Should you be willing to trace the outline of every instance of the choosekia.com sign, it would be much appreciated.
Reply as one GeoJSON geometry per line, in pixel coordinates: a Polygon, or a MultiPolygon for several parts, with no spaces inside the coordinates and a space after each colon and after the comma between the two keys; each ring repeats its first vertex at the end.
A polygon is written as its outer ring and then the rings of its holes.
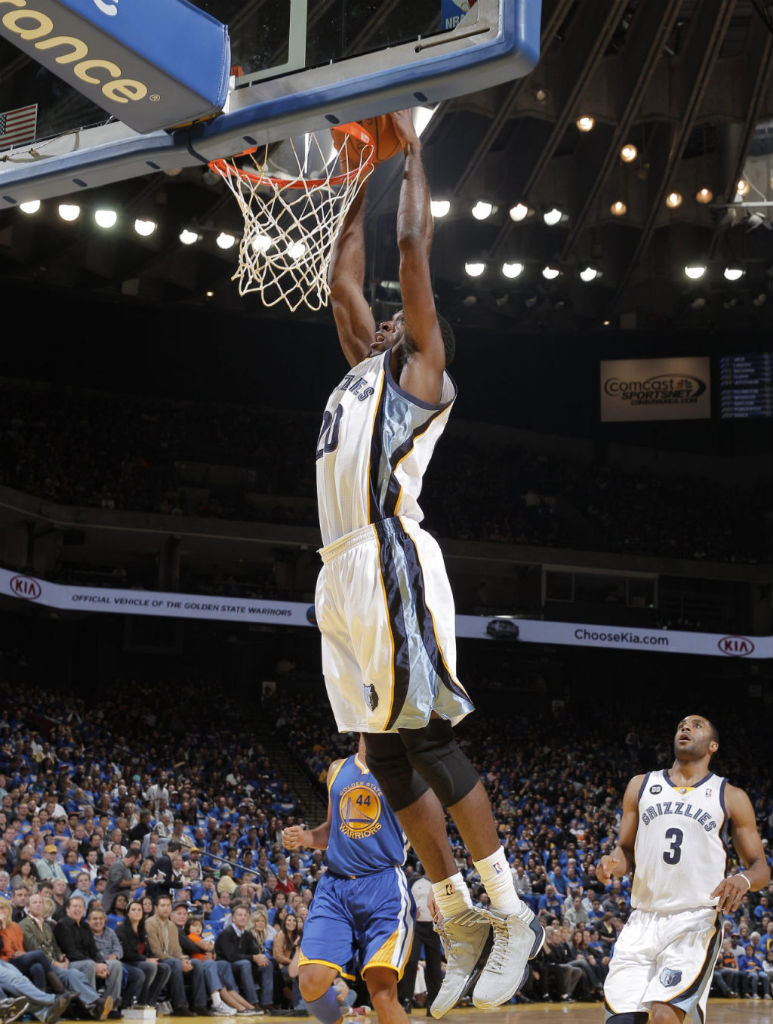
{"type": "Polygon", "coordinates": [[[710,373],[710,361],[708,357],[681,357],[675,358],[603,361],[600,365],[601,407],[602,422],[687,419],[709,419],[711,414],[710,373]]]}

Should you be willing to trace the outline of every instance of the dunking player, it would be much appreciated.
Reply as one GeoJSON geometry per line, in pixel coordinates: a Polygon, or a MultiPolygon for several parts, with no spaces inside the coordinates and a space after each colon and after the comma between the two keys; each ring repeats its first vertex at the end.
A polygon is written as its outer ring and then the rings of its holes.
{"type": "Polygon", "coordinates": [[[397,219],[403,309],[377,327],[363,293],[365,250],[363,223],[366,189],[362,189],[348,213],[334,247],[330,271],[332,306],[342,349],[352,369],[335,388],[327,403],[317,448],[317,487],[324,562],[317,585],[316,612],[322,635],[322,660],[328,693],[339,730],[365,732],[368,764],[433,883],[448,965],[444,982],[430,1010],[439,1018],[459,1000],[469,982],[493,924],[494,945],[472,995],[477,1007],[495,1006],[511,998],[528,971],[527,962],[541,948],[545,932],[515,892],[487,796],[479,776],[455,740],[452,727],[474,708],[456,676],[453,598],[438,544],[418,526],[423,515],[418,503],[423,474],[449,416],[457,388],[444,370],[453,352],[453,332],[436,314],[429,269],[432,221],[420,146],[409,110],[390,115],[402,144],[404,165],[397,219]],[[488,916],[473,908],[469,891],[454,862],[446,836],[444,804],[448,809],[470,851],[494,909],[488,916]]]}
{"type": "Polygon", "coordinates": [[[643,1024],[650,1013],[652,1024],[679,1024],[688,1013],[696,1024],[703,1023],[714,966],[722,943],[722,912],[736,910],[744,893],[767,886],[770,876],[751,803],[745,792],[709,771],[709,760],[719,747],[716,727],[702,715],[688,715],[678,724],[674,741],[675,759],[672,768],[632,777],[625,792],[617,846],[611,854],[601,858],[596,875],[607,885],[611,875],[623,876],[635,867],[632,894],[633,912],[618,938],[604,989],[608,1015],[615,1024],[643,1024]],[[725,876],[726,860],[724,841],[729,830],[744,871],[725,876]]]}
{"type": "Polygon", "coordinates": [[[283,831],[283,845],[291,850],[302,846],[327,850],[327,870],[320,878],[303,932],[298,976],[302,998],[322,1024],[334,1024],[341,1020],[341,1008],[332,985],[338,973],[352,981],[354,977],[352,961],[355,949],[359,952],[361,971],[369,991],[372,1004],[382,1024],[407,1023],[407,1017],[397,997],[397,984],[411,952],[414,926],[414,905],[402,866],[405,858],[405,837],[367,764],[365,745],[361,735],[358,754],[331,765],[328,774],[329,805],[326,821],[312,831],[295,825],[283,831]]]}

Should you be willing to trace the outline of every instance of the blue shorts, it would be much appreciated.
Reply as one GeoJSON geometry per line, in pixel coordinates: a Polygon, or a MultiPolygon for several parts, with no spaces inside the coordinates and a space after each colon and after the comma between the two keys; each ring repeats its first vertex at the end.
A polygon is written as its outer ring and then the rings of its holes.
{"type": "Polygon", "coordinates": [[[390,967],[401,977],[412,948],[415,906],[403,869],[392,866],[370,875],[354,878],[341,878],[326,872],[319,880],[303,931],[299,964],[318,963],[333,967],[346,978],[354,979],[356,967],[363,973],[371,966],[390,967]]]}

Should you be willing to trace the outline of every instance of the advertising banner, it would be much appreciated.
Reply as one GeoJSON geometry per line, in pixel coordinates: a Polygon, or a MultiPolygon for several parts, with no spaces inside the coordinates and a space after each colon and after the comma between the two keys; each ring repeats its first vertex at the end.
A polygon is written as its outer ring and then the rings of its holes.
{"type": "MultiPolygon", "coordinates": [[[[56,609],[252,623],[271,623],[290,626],[316,627],[314,607],[304,603],[242,598],[63,585],[0,569],[0,595],[56,609]]],[[[522,619],[504,616],[495,617],[456,615],[457,635],[461,638],[606,648],[622,650],[762,659],[773,659],[773,637],[754,637],[522,619]]]]}
{"type": "Polygon", "coordinates": [[[711,415],[710,362],[709,357],[677,357],[670,358],[602,361],[600,365],[600,409],[602,422],[700,419],[709,419],[711,415]]]}

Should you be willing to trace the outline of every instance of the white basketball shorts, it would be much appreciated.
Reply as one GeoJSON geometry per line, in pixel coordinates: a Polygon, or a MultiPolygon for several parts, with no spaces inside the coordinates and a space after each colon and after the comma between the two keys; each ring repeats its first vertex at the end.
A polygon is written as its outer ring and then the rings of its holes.
{"type": "Polygon", "coordinates": [[[340,731],[380,732],[423,728],[434,711],[455,724],[474,708],[456,676],[455,617],[453,598],[439,546],[413,519],[395,516],[356,530],[321,550],[323,565],[317,584],[315,601],[317,621],[322,634],[322,663],[329,699],[340,731]]]}
{"type": "Polygon", "coordinates": [[[648,1011],[655,1002],[668,1003],[682,1010],[698,1024],[704,1020],[713,971],[721,946],[722,935],[721,922],[714,908],[703,908],[665,914],[648,911],[634,910],[618,937],[604,987],[607,1015],[648,1011]]]}

